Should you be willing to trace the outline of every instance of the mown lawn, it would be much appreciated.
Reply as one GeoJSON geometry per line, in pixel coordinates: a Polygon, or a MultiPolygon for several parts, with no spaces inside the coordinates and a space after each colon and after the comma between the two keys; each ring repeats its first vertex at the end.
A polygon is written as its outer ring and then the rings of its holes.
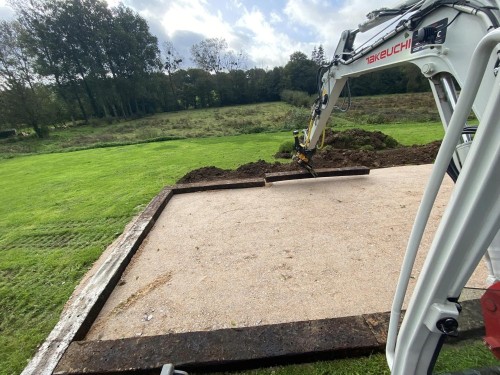
{"type": "Polygon", "coordinates": [[[59,153],[0,160],[0,249],[0,370],[0,374],[14,374],[19,372],[58,320],[58,316],[76,284],[109,243],[120,234],[127,222],[138,212],[166,185],[172,184],[190,170],[203,166],[212,165],[224,168],[234,168],[242,164],[260,159],[272,161],[279,144],[291,136],[286,133],[186,140],[143,144],[124,147],[105,148],[67,153],[59,153]]]}
{"type": "MultiPolygon", "coordinates": [[[[211,373],[213,375],[314,375],[390,375],[385,356],[382,352],[367,357],[340,359],[341,360],[319,362],[275,367],[239,372],[211,373]]],[[[440,374],[466,370],[474,368],[482,368],[490,366],[498,366],[498,362],[491,354],[484,344],[478,340],[467,340],[457,344],[444,346],[441,352],[434,370],[434,374],[440,374]]]]}

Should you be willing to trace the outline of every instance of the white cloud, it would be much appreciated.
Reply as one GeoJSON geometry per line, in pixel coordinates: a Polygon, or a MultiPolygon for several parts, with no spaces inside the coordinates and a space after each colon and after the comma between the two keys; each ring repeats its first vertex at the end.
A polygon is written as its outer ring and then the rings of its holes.
{"type": "MultiPolygon", "coordinates": [[[[382,0],[368,1],[364,0],[336,1],[330,2],[318,0],[288,0],[283,12],[288,16],[290,21],[296,26],[311,30],[317,35],[318,39],[313,45],[323,44],[328,56],[333,53],[338,43],[341,34],[344,30],[351,29],[356,29],[358,25],[366,20],[366,14],[376,9],[389,6],[387,0],[382,0]]],[[[357,44],[364,42],[371,36],[371,32],[367,34],[359,34],[357,37],[357,44]]]]}
{"type": "MultiPolygon", "coordinates": [[[[107,3],[109,8],[113,7],[117,7],[120,4],[121,0],[106,0],[106,4],[107,3]]],[[[2,0],[0,0],[1,3],[2,0]]]]}
{"type": "Polygon", "coordinates": [[[281,16],[277,13],[275,12],[271,12],[270,15],[270,23],[273,24],[277,24],[283,22],[283,20],[281,16]]]}
{"type": "Polygon", "coordinates": [[[167,35],[172,36],[174,32],[179,31],[186,30],[206,36],[208,38],[225,38],[229,43],[231,38],[231,26],[223,19],[221,11],[216,14],[211,14],[206,7],[206,1],[202,0],[179,0],[170,3],[165,12],[161,17],[162,24],[166,31],[167,35]]]}
{"type": "Polygon", "coordinates": [[[242,2],[238,0],[231,0],[229,6],[233,6],[235,8],[244,8],[244,6],[242,2]]]}
{"type": "MultiPolygon", "coordinates": [[[[215,2],[207,0],[123,0],[125,4],[137,10],[154,28],[160,39],[167,37],[171,40],[184,40],[183,46],[175,46],[179,51],[183,49],[185,61],[189,59],[190,43],[196,43],[202,38],[223,38],[234,51],[245,51],[251,60],[251,65],[255,64],[259,67],[271,68],[275,66],[284,65],[288,62],[290,54],[296,51],[301,51],[309,55],[314,46],[323,45],[327,57],[332,55],[343,30],[357,28],[358,24],[364,21],[367,13],[387,5],[392,0],[283,0],[279,2],[240,0],[219,0],[215,2]],[[279,3],[283,4],[282,10],[277,7],[279,3]]],[[[368,39],[364,33],[358,36],[358,45],[368,39]]],[[[105,0],[111,5],[115,5],[121,0],[105,0]]]]}
{"type": "Polygon", "coordinates": [[[290,39],[290,37],[277,29],[267,20],[262,12],[255,7],[250,11],[246,11],[240,19],[235,23],[235,27],[241,30],[250,36],[251,44],[246,52],[250,55],[257,67],[272,68],[275,66],[281,66],[285,65],[289,58],[290,54],[297,50],[297,43],[290,39]]]}
{"type": "Polygon", "coordinates": [[[14,19],[15,18],[15,14],[13,9],[9,6],[6,0],[0,0],[0,21],[10,21],[14,19]]]}

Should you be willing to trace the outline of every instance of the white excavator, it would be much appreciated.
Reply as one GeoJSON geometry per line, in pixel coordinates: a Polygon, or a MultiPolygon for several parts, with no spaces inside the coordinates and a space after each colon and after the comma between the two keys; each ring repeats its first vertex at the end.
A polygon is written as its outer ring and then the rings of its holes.
{"type": "MultiPolygon", "coordinates": [[[[357,29],[344,31],[331,62],[318,71],[318,97],[312,107],[309,125],[302,133],[294,132],[296,153],[294,159],[314,176],[313,157],[330,116],[344,91],[349,102],[349,78],[407,63],[415,64],[429,81],[445,131],[445,135],[420,205],[408,243],[392,307],[386,350],[387,363],[393,375],[431,374],[444,339],[457,334],[460,309],[459,297],[466,283],[484,256],[489,272],[489,294],[485,304],[489,313],[486,342],[496,355],[500,355],[500,200],[500,43],[500,0],[407,0],[395,6],[372,11],[357,29]],[[446,173],[455,181],[455,187],[439,226],[401,324],[400,320],[412,269],[429,216],[439,189],[446,173]],[[376,35],[356,48],[356,37],[370,30],[376,35]],[[479,122],[479,126],[468,126],[467,121],[472,109],[479,122]]],[[[162,374],[182,373],[169,366],[162,374]]]]}
{"type": "Polygon", "coordinates": [[[403,375],[431,373],[445,336],[457,334],[460,309],[459,298],[463,288],[483,256],[488,266],[490,287],[486,304],[487,310],[486,342],[496,355],[500,355],[500,339],[498,335],[500,323],[500,267],[500,73],[500,1],[496,0],[409,0],[390,8],[383,8],[369,13],[365,22],[356,29],[343,32],[332,61],[319,70],[318,97],[312,108],[310,122],[301,139],[298,132],[294,132],[296,153],[295,160],[315,176],[312,159],[327,122],[343,91],[348,91],[349,78],[406,63],[415,64],[428,79],[445,130],[445,134],[412,229],[393,302],[386,351],[387,362],[392,374],[403,375]],[[400,328],[399,323],[412,269],[425,227],[438,191],[446,173],[455,181],[455,187],[432,244],[400,328]],[[355,47],[356,36],[374,28],[379,29],[375,36],[359,47],[355,47]],[[468,126],[467,121],[472,109],[479,122],[479,126],[468,126]]]}

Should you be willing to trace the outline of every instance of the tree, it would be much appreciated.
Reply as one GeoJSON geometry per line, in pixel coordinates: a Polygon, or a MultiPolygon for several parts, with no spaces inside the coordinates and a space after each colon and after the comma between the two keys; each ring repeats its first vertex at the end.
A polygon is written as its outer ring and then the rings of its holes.
{"type": "Polygon", "coordinates": [[[68,104],[77,101],[83,119],[87,119],[89,111],[94,116],[120,115],[125,116],[145,110],[149,90],[144,85],[148,74],[159,71],[161,66],[157,38],[150,34],[146,21],[136,13],[122,5],[109,11],[105,2],[100,0],[19,0],[14,4],[19,17],[26,31],[25,39],[30,51],[36,58],[36,68],[38,73],[46,78],[55,80],[59,93],[68,104]]]}
{"type": "Polygon", "coordinates": [[[50,91],[37,84],[37,79],[33,69],[33,60],[28,54],[26,49],[21,42],[20,35],[22,31],[21,25],[16,21],[9,22],[1,20],[0,25],[0,87],[1,93],[0,110],[2,114],[2,122],[6,125],[20,127],[29,125],[40,138],[47,134],[46,126],[53,118],[50,113],[52,96],[50,91]]]}
{"type": "Polygon", "coordinates": [[[223,54],[227,48],[227,44],[224,39],[214,38],[210,38],[201,41],[200,43],[194,44],[191,48],[191,52],[193,60],[198,67],[208,72],[217,74],[224,69],[223,54]]]}
{"type": "Polygon", "coordinates": [[[401,68],[407,79],[406,92],[424,92],[430,90],[429,80],[423,75],[418,67],[412,64],[404,64],[401,68]]]}
{"type": "Polygon", "coordinates": [[[266,88],[267,83],[266,81],[267,75],[265,70],[256,68],[252,68],[246,72],[247,87],[248,95],[247,93],[248,101],[253,103],[258,102],[264,102],[269,100],[268,95],[266,88]]]}
{"type": "Polygon", "coordinates": [[[318,66],[321,66],[326,64],[326,60],[323,46],[320,44],[318,47],[314,46],[311,55],[311,60],[315,62],[318,66]]]}
{"type": "Polygon", "coordinates": [[[315,63],[316,62],[319,65],[325,65],[326,61],[324,50],[322,45],[320,44],[318,48],[316,59],[315,63]]]}
{"type": "Polygon", "coordinates": [[[245,67],[248,57],[244,51],[236,52],[228,49],[228,45],[225,39],[215,38],[210,38],[200,41],[202,42],[192,45],[191,50],[192,58],[196,65],[198,67],[208,72],[217,74],[223,71],[232,72],[230,71],[241,70],[245,67]]]}
{"type": "Polygon", "coordinates": [[[243,70],[231,70],[227,75],[229,86],[229,104],[245,104],[250,102],[249,97],[248,82],[247,76],[243,70]]]}
{"type": "Polygon", "coordinates": [[[113,9],[112,32],[109,38],[109,53],[114,64],[116,74],[120,76],[127,77],[158,71],[162,66],[157,38],[150,33],[148,23],[141,16],[122,4],[113,9]]]}
{"type": "Polygon", "coordinates": [[[144,112],[144,108],[138,104],[144,101],[148,95],[148,90],[145,84],[148,74],[154,73],[162,70],[162,64],[159,51],[157,38],[150,33],[147,22],[138,14],[121,4],[118,8],[113,8],[112,32],[109,38],[109,45],[108,49],[113,68],[111,70],[112,74],[117,80],[117,87],[121,95],[123,110],[125,115],[131,115],[135,113],[144,112]]]}
{"type": "Polygon", "coordinates": [[[171,41],[164,42],[165,57],[164,68],[167,74],[172,95],[174,99],[174,109],[176,109],[178,105],[177,96],[177,90],[174,84],[173,75],[180,67],[183,60],[176,50],[173,45],[171,41]]]}
{"type": "Polygon", "coordinates": [[[316,79],[317,67],[316,63],[309,59],[307,57],[303,52],[297,51],[290,56],[290,60],[286,65],[284,69],[286,80],[285,88],[293,90],[303,91],[313,95],[317,90],[317,84],[316,79]]]}
{"type": "Polygon", "coordinates": [[[222,56],[222,60],[223,64],[222,65],[224,69],[229,72],[240,70],[244,70],[246,66],[248,60],[248,56],[243,50],[237,53],[233,51],[226,51],[222,56]]]}
{"type": "Polygon", "coordinates": [[[201,69],[189,69],[188,72],[193,91],[194,100],[193,100],[195,108],[204,108],[214,106],[215,102],[214,93],[215,85],[214,81],[214,77],[207,72],[201,69]]]}
{"type": "Polygon", "coordinates": [[[92,86],[90,74],[103,76],[104,72],[97,73],[95,61],[102,61],[101,44],[96,40],[97,32],[93,34],[92,30],[100,30],[95,21],[108,12],[106,7],[94,2],[73,0],[68,2],[57,0],[42,0],[38,1],[22,0],[13,4],[16,10],[20,21],[25,29],[24,40],[31,54],[36,57],[36,70],[42,77],[55,80],[59,93],[64,99],[70,108],[74,107],[70,103],[75,100],[78,104],[82,117],[87,120],[88,114],[87,102],[96,113],[97,107],[92,86]],[[91,3],[95,3],[95,9],[91,9],[91,3]],[[83,95],[87,96],[88,102],[84,101],[83,95]]]}
{"type": "Polygon", "coordinates": [[[275,67],[273,70],[266,72],[265,89],[267,100],[272,101],[280,100],[280,95],[285,87],[285,73],[283,67],[275,67]]]}

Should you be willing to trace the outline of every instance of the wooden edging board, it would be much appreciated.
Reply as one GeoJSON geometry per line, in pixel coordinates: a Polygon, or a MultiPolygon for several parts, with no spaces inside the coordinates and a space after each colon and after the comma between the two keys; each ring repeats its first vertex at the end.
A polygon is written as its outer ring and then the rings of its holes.
{"type": "MultiPolygon", "coordinates": [[[[344,176],[365,175],[369,174],[370,170],[368,167],[357,167],[326,169],[316,169],[315,171],[318,177],[331,177],[344,176]]],[[[291,180],[313,178],[313,176],[308,172],[304,170],[293,172],[288,172],[266,173],[265,178],[266,182],[275,182],[287,180],[291,180]]]]}
{"type": "MultiPolygon", "coordinates": [[[[289,179],[306,178],[312,177],[306,172],[285,172],[277,174],[267,174],[266,178],[179,185],[164,188],[148,205],[144,211],[136,218],[127,231],[110,245],[108,257],[93,276],[82,287],[77,295],[72,296],[72,301],[64,310],[59,321],[23,371],[21,375],[47,375],[52,374],[58,363],[72,342],[82,339],[88,331],[113,290],[131,259],[153,226],[156,220],[174,194],[179,194],[199,191],[256,187],[265,186],[266,182],[280,181],[289,179]]],[[[356,167],[354,168],[338,168],[321,170],[320,177],[333,176],[343,176],[369,174],[369,169],[364,167],[356,167]]]]}
{"type": "MultiPolygon", "coordinates": [[[[58,375],[95,374],[111,374],[159,371],[165,363],[174,363],[176,368],[181,370],[222,371],[243,369],[316,360],[323,360],[366,355],[384,350],[386,342],[390,314],[389,312],[337,318],[295,322],[248,327],[130,338],[114,340],[72,342],[53,374],[58,375]]],[[[484,333],[479,300],[462,302],[463,309],[460,319],[460,339],[475,337],[484,333]]]]}

